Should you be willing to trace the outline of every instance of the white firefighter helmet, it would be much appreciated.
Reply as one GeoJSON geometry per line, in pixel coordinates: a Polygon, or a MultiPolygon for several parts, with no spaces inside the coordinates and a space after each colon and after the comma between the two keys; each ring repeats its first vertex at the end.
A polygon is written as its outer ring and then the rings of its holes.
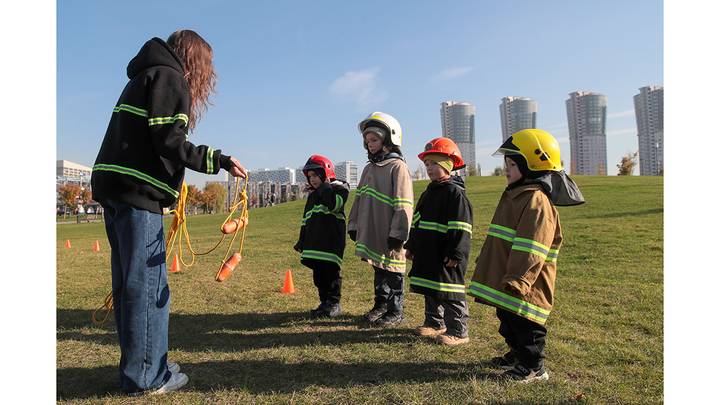
{"type": "Polygon", "coordinates": [[[387,129],[390,135],[390,139],[385,139],[384,142],[388,142],[399,147],[402,143],[402,130],[400,124],[394,117],[389,114],[381,112],[373,112],[365,119],[358,124],[359,131],[362,135],[366,128],[376,123],[387,129]]]}

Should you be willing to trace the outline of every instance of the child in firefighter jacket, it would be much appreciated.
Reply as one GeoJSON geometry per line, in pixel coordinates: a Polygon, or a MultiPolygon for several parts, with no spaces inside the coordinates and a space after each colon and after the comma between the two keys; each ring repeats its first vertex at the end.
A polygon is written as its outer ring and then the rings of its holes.
{"type": "Polygon", "coordinates": [[[559,144],[549,133],[536,129],[525,129],[514,134],[495,152],[505,157],[507,187],[501,197],[491,222],[486,240],[476,261],[476,267],[468,292],[479,302],[496,307],[496,312],[500,322],[499,332],[509,347],[509,351],[501,357],[495,357],[490,361],[495,367],[506,369],[503,378],[518,381],[548,380],[549,376],[544,367],[544,350],[547,331],[545,325],[553,306],[557,259],[563,239],[558,212],[554,205],[576,205],[585,201],[573,181],[562,171],[559,144]]]}
{"type": "Polygon", "coordinates": [[[299,239],[293,249],[301,253],[301,263],[313,270],[313,281],[318,290],[321,304],[309,314],[314,318],[335,317],[341,314],[340,304],[342,279],[340,273],[345,245],[345,221],[344,206],[349,194],[349,187],[347,183],[337,180],[332,162],[326,157],[319,155],[312,155],[302,169],[311,190],[304,209],[299,239]]]}
{"type": "Polygon", "coordinates": [[[375,326],[389,326],[399,324],[403,319],[403,287],[406,262],[403,245],[409,234],[413,202],[413,188],[409,170],[400,151],[402,132],[399,122],[389,114],[375,111],[357,125],[363,138],[363,144],[368,153],[369,162],[364,168],[359,181],[355,199],[348,219],[348,234],[355,243],[355,254],[372,266],[374,271],[374,284],[375,304],[365,315],[365,319],[375,326]]]}
{"type": "Polygon", "coordinates": [[[415,330],[417,335],[437,338],[438,344],[457,345],[469,342],[467,325],[468,315],[465,288],[465,277],[471,245],[473,216],[472,207],[465,193],[464,181],[458,176],[451,177],[450,173],[465,166],[456,143],[448,138],[437,138],[430,141],[418,156],[424,163],[431,181],[421,196],[415,208],[409,239],[405,245],[406,257],[413,261],[409,275],[411,291],[425,296],[425,319],[423,324],[415,330]]]}

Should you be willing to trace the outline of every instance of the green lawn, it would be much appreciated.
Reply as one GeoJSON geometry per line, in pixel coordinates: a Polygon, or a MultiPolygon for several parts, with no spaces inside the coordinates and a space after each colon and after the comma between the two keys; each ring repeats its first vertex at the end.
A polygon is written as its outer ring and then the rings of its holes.
{"type": "MultiPolygon", "coordinates": [[[[372,268],[355,257],[349,243],[343,267],[343,316],[333,320],[310,320],[306,314],[318,304],[310,271],[299,265],[298,254],[291,250],[298,233],[304,200],[251,211],[251,223],[246,234],[244,259],[226,283],[213,281],[225,248],[199,258],[195,266],[171,277],[170,360],[178,362],[191,379],[185,390],[165,396],[130,400],[119,393],[117,378],[118,348],[112,319],[100,328],[90,322],[91,314],[110,290],[109,248],[102,223],[57,225],[57,400],[64,403],[124,403],[149,400],[160,403],[490,403],[520,402],[549,403],[583,401],[594,403],[660,403],[663,399],[663,178],[652,177],[575,177],[588,202],[584,206],[559,208],[565,241],[559,255],[555,307],[547,324],[546,366],[550,373],[549,382],[513,386],[492,379],[498,373],[483,362],[505,350],[493,308],[471,302],[470,344],[453,348],[441,347],[411,333],[424,317],[422,295],[406,294],[406,322],[398,328],[374,329],[361,322],[361,315],[373,305],[372,268]],[[286,269],[292,269],[297,293],[288,297],[279,293],[286,269]],[[90,247],[98,239],[102,250],[96,254],[90,247]],[[66,238],[72,241],[72,250],[64,247],[66,238]]],[[[467,185],[475,216],[471,261],[478,254],[505,181],[504,177],[473,177],[467,185]]],[[[189,229],[196,249],[203,250],[216,242],[224,215],[189,217],[189,229]]],[[[415,198],[419,197],[427,182],[415,182],[415,198]]]]}

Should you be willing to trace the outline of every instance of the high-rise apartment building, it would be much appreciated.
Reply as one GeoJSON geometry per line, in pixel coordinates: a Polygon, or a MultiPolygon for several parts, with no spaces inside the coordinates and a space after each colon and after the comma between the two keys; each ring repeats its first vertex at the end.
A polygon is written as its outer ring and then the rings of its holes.
{"type": "Polygon", "coordinates": [[[356,189],[358,182],[358,169],[356,164],[352,161],[344,161],[342,162],[334,163],[335,167],[336,178],[347,181],[350,185],[350,189],[356,189]]]}
{"type": "MultiPolygon", "coordinates": [[[[474,127],[476,110],[474,105],[466,102],[446,101],[441,103],[441,114],[442,136],[452,139],[458,146],[464,161],[468,167],[476,167],[475,148],[475,138],[474,127]]],[[[462,169],[459,174],[465,174],[468,169],[462,169]]]]}
{"type": "Polygon", "coordinates": [[[571,157],[570,173],[584,175],[607,175],[607,155],[606,132],[607,108],[607,96],[598,93],[582,91],[577,91],[569,94],[570,98],[566,100],[571,157]]]}
{"type": "Polygon", "coordinates": [[[521,97],[510,96],[502,98],[502,102],[499,107],[502,127],[502,136],[503,142],[509,138],[514,133],[523,129],[533,128],[537,128],[537,110],[538,112],[537,102],[527,97],[521,97]]]}
{"type": "Polygon", "coordinates": [[[634,106],[638,133],[639,161],[640,175],[659,175],[663,173],[663,134],[664,130],[663,117],[664,89],[662,86],[646,86],[639,89],[640,93],[634,96],[634,106]]]}

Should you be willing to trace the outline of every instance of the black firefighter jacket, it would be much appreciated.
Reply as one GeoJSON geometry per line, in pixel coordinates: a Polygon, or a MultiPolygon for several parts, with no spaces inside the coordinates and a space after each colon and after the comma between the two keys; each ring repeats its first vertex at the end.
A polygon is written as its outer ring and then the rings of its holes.
{"type": "Polygon", "coordinates": [[[309,194],[304,210],[299,239],[294,248],[301,252],[301,264],[311,268],[319,267],[340,269],[345,248],[345,218],[344,207],[349,194],[348,184],[337,180],[330,183],[324,182],[315,190],[309,194]],[[318,267],[318,262],[322,263],[318,267]]]}
{"type": "Polygon", "coordinates": [[[414,212],[409,240],[404,247],[414,255],[409,275],[411,291],[441,299],[461,301],[465,301],[465,277],[471,245],[473,217],[472,207],[466,195],[462,178],[456,176],[447,181],[430,183],[419,199],[414,212]],[[444,261],[445,257],[459,261],[455,268],[445,268],[444,261]]]}

